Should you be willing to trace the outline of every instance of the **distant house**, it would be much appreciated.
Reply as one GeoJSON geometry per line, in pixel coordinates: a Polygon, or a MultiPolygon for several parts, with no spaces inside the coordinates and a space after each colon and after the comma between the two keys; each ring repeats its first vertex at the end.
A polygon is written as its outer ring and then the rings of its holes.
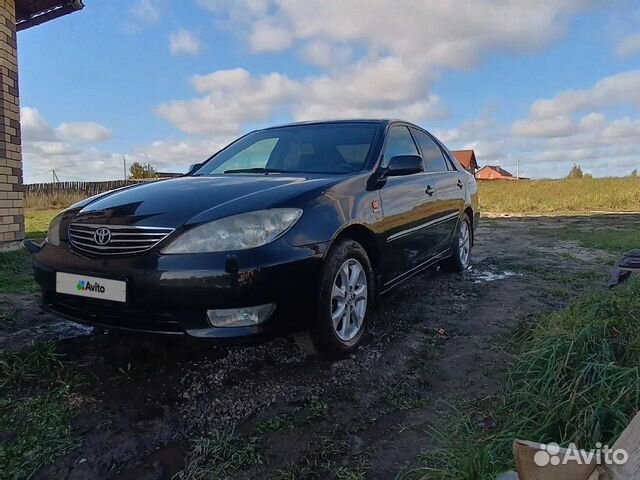
{"type": "Polygon", "coordinates": [[[475,175],[477,169],[479,168],[477,163],[475,154],[473,150],[458,150],[452,152],[455,156],[458,161],[463,167],[466,170],[473,175],[475,175]]]}
{"type": "Polygon", "coordinates": [[[483,180],[518,180],[512,174],[499,166],[483,166],[476,174],[476,178],[483,180]]]}

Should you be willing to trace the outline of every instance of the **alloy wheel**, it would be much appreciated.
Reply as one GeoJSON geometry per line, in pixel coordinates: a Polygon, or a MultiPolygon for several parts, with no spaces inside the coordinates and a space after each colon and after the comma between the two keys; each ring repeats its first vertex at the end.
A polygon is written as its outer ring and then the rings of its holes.
{"type": "Polygon", "coordinates": [[[463,221],[460,226],[458,240],[458,249],[460,262],[465,268],[468,264],[469,260],[471,244],[471,238],[469,225],[467,221],[463,221]]]}
{"type": "Polygon", "coordinates": [[[334,279],[331,297],[331,317],[335,333],[339,339],[346,342],[352,340],[361,330],[367,309],[368,287],[366,273],[360,262],[355,259],[351,258],[345,261],[339,269],[334,279]]]}

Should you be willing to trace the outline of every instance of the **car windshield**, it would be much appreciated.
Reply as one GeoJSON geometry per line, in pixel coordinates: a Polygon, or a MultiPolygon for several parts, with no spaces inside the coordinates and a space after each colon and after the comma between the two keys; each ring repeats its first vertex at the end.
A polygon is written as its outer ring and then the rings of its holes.
{"type": "Polygon", "coordinates": [[[194,175],[293,173],[343,174],[357,172],[363,169],[378,126],[372,123],[319,124],[300,125],[276,128],[252,132],[213,156],[211,160],[196,171],[194,175]]]}

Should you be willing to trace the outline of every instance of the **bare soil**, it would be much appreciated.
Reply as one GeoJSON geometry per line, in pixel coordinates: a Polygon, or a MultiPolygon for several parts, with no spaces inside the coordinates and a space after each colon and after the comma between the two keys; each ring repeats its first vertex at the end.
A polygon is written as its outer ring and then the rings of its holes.
{"type": "Polygon", "coordinates": [[[420,274],[381,300],[363,347],[353,357],[332,363],[304,355],[290,339],[279,339],[263,345],[246,347],[218,347],[206,342],[98,333],[40,312],[35,295],[13,295],[3,298],[18,311],[15,321],[0,328],[0,349],[15,350],[40,339],[55,339],[66,361],[86,372],[72,429],[80,444],[73,451],[35,473],[34,479],[169,479],[183,468],[191,439],[224,430],[244,438],[257,436],[257,425],[278,415],[290,415],[292,427],[258,436],[265,453],[263,463],[237,472],[228,478],[271,478],[282,470],[306,472],[295,478],[328,478],[340,471],[366,470],[359,478],[390,479],[407,467],[420,452],[428,452],[436,446],[429,431],[452,406],[463,400],[481,399],[497,391],[506,359],[501,347],[522,321],[531,321],[537,313],[560,308],[568,298],[557,291],[570,275],[569,297],[593,288],[605,288],[609,266],[597,262],[612,258],[610,254],[583,249],[571,242],[561,242],[530,233],[531,228],[555,228],[570,223],[612,229],[629,217],[610,215],[594,217],[513,218],[485,220],[477,230],[472,269],[460,275],[434,269],[420,274]]]}

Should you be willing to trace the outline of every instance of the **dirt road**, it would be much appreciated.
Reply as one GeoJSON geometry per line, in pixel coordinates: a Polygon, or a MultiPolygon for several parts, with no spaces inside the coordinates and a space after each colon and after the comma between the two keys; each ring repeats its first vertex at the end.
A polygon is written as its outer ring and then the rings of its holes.
{"type": "Polygon", "coordinates": [[[576,241],[555,239],[554,232],[569,225],[576,228],[614,228],[622,222],[640,222],[640,216],[608,216],[594,217],[484,220],[477,233],[472,269],[462,274],[445,273],[435,269],[419,275],[380,302],[364,347],[351,358],[330,363],[303,355],[291,340],[277,340],[261,346],[225,348],[199,342],[170,341],[96,333],[38,312],[34,296],[14,295],[8,299],[20,313],[12,326],[0,329],[0,347],[18,349],[35,339],[56,339],[64,361],[85,373],[76,400],[77,415],[71,424],[79,446],[34,474],[35,479],[168,479],[185,468],[181,478],[292,478],[392,479],[420,454],[435,447],[429,428],[461,401],[484,398],[496,390],[506,360],[500,346],[521,322],[531,321],[535,313],[560,308],[567,299],[591,288],[604,288],[612,253],[580,247],[576,241]],[[202,437],[199,453],[193,450],[192,440],[202,437]],[[225,464],[207,462],[203,450],[225,464]]]}

